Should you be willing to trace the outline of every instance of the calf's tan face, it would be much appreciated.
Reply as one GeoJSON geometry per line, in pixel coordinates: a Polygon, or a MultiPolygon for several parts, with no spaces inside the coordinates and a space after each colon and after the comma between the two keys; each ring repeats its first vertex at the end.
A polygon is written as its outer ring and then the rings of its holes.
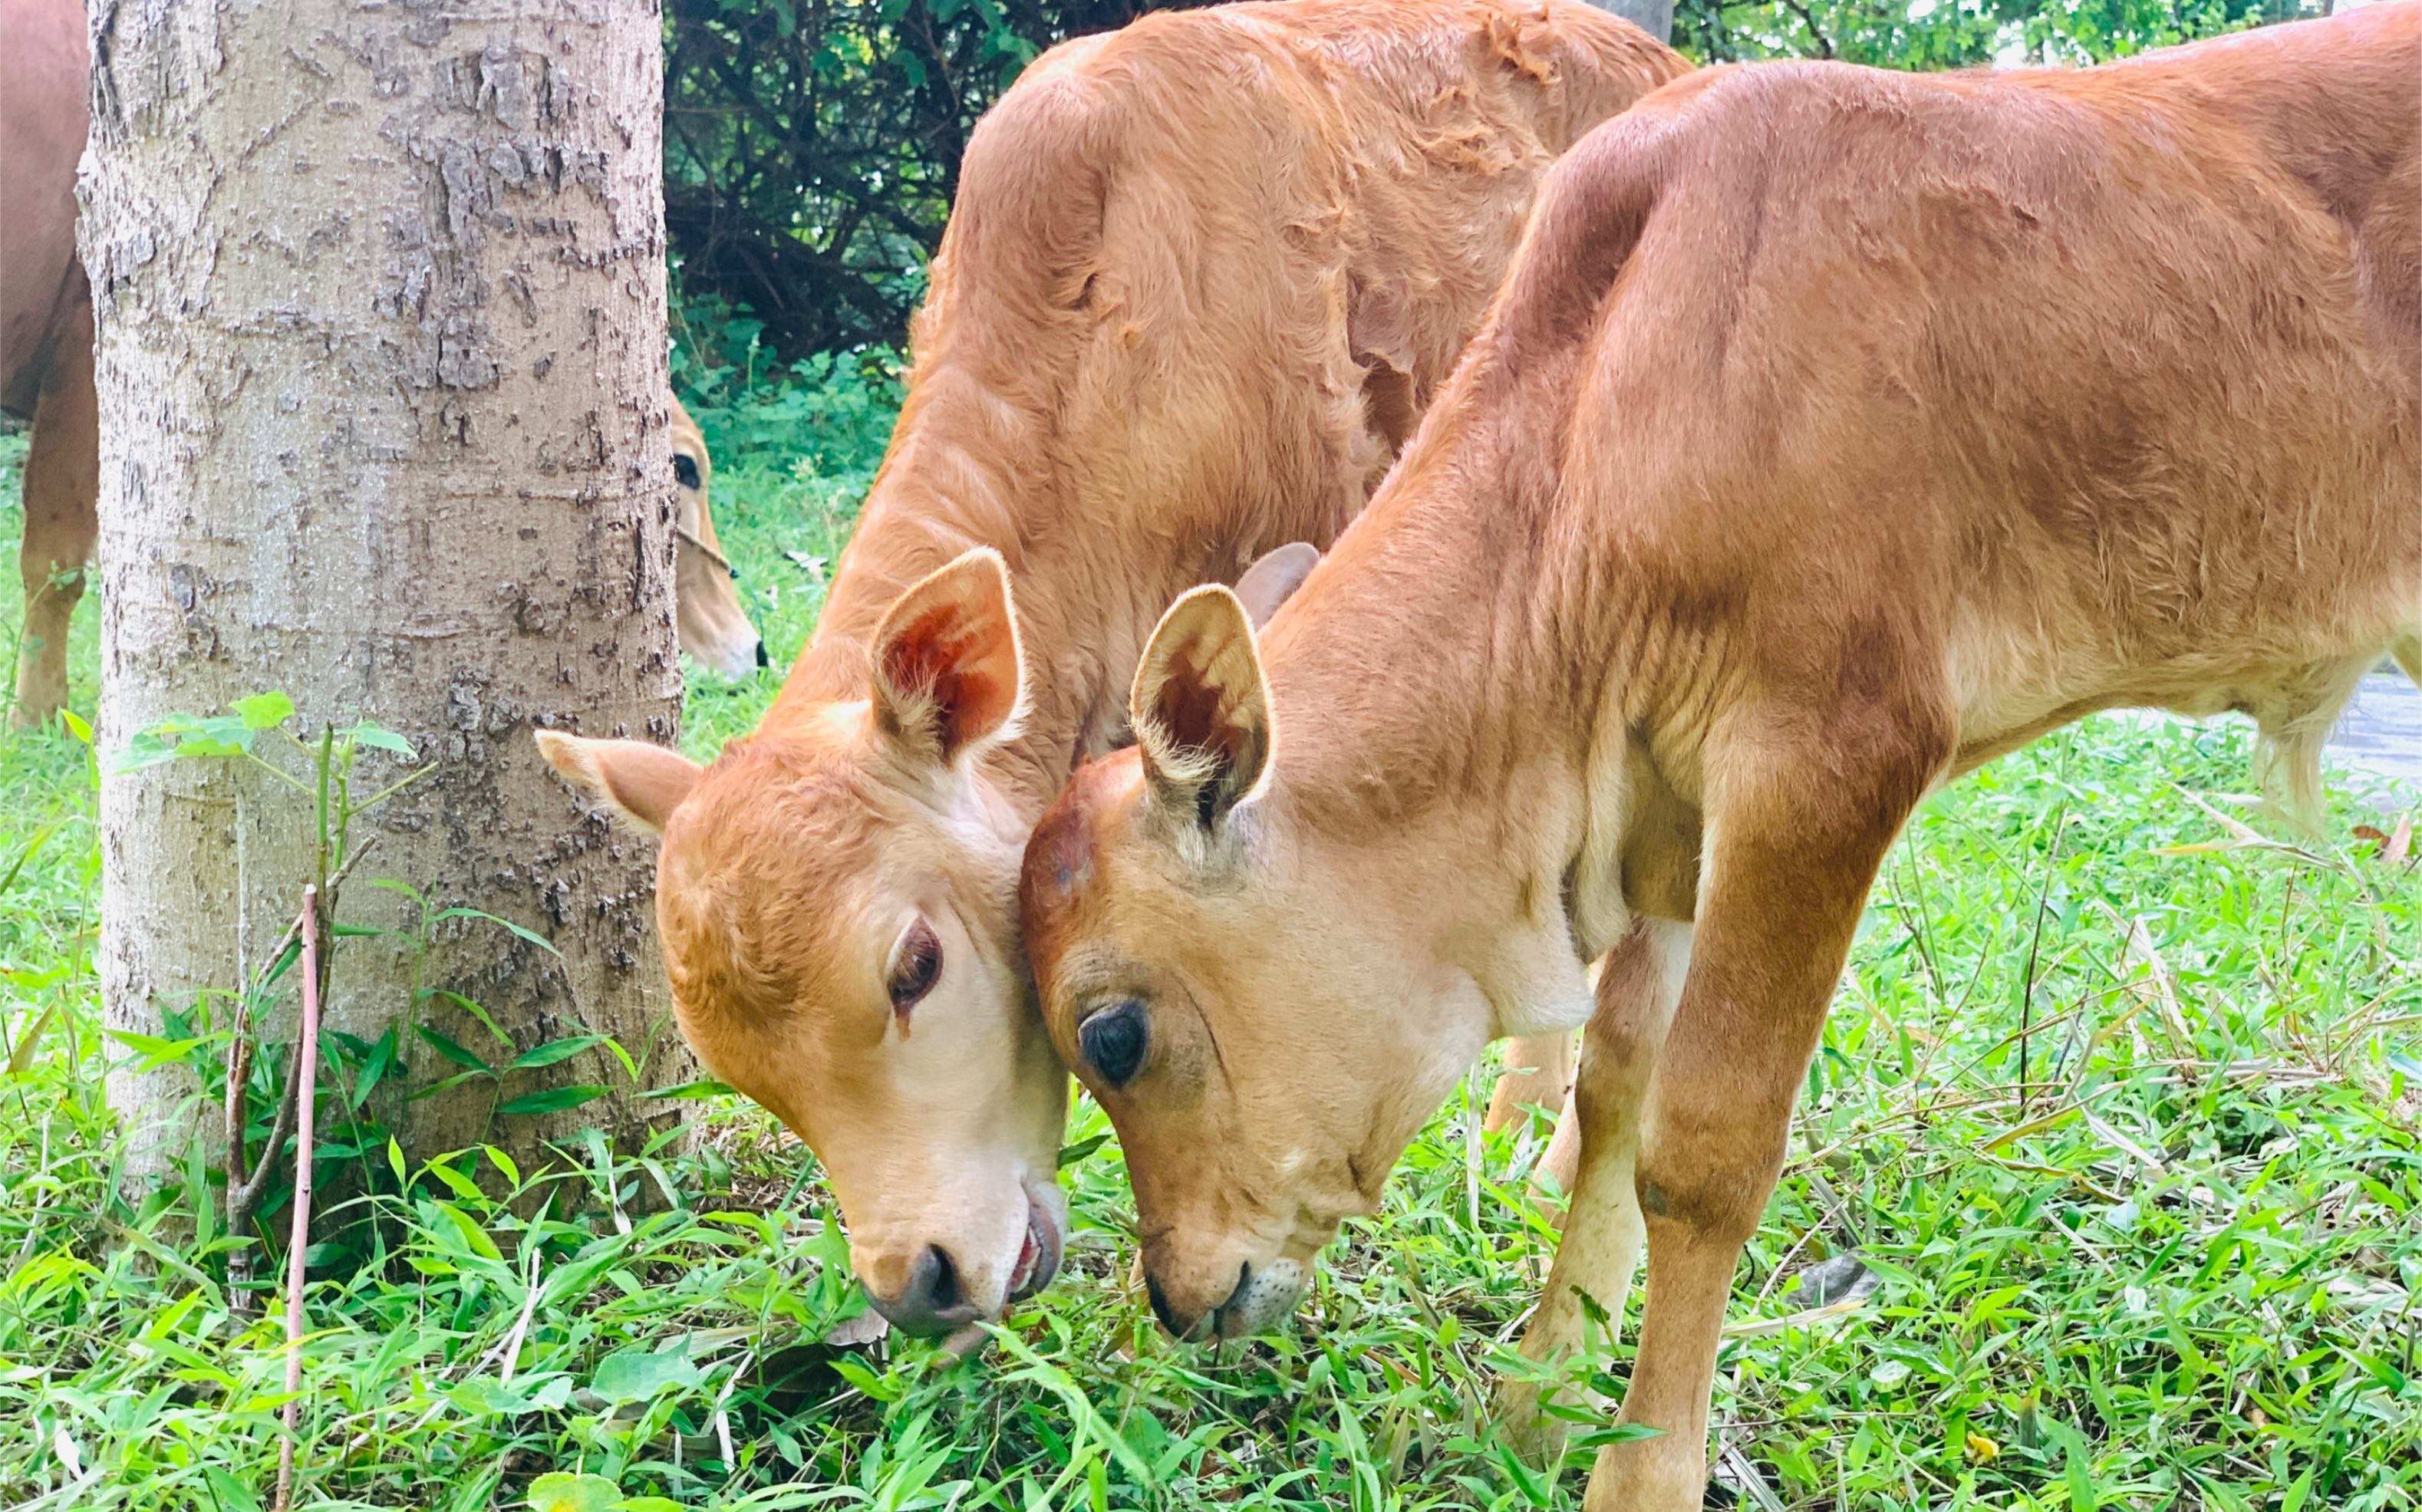
{"type": "Polygon", "coordinates": [[[736,571],[722,553],[709,505],[712,465],[700,430],[676,398],[672,403],[670,434],[677,496],[675,580],[678,638],[682,650],[727,677],[742,677],[768,664],[767,654],[735,590],[736,571]]]}
{"type": "Polygon", "coordinates": [[[851,1229],[853,1265],[878,1308],[899,1328],[934,1333],[999,1315],[1007,1301],[1043,1286],[1058,1267],[1066,1208],[1055,1176],[1067,1079],[1035,1015],[1010,921],[1025,826],[977,769],[974,757],[1011,730],[1023,699],[1020,655],[1007,576],[996,554],[971,552],[904,592],[876,633],[865,701],[818,705],[734,744],[707,770],[655,747],[542,732],[541,745],[556,767],[639,827],[660,833],[657,918],[678,1019],[686,1039],[712,1071],[779,1116],[819,1157],[851,1229]]]}
{"type": "Polygon", "coordinates": [[[1175,1336],[1234,1337],[1259,1331],[1291,1313],[1319,1251],[1347,1216],[1374,1211],[1392,1161],[1486,1042],[1487,1015],[1467,978],[1413,948],[1386,885],[1390,858],[1328,840],[1298,816],[1282,782],[1267,695],[1244,607],[1226,591],[1210,587],[1183,597],[1159,624],[1138,673],[1131,712],[1140,745],[1082,767],[1043,819],[1026,851],[1020,895],[1027,947],[1052,1039],[1117,1126],[1136,1198],[1146,1275],[1156,1311],[1175,1336]]]}

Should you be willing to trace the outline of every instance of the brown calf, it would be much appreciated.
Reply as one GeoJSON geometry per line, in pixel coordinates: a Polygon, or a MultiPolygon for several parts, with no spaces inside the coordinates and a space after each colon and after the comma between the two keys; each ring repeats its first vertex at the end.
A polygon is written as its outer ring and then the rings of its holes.
{"type": "Polygon", "coordinates": [[[1388,485],[1260,639],[1221,589],[1181,597],[1154,634],[1132,691],[1140,748],[1083,767],[1032,837],[1022,880],[1025,931],[1052,1036],[1119,1126],[1156,1307],[1173,1332],[1244,1333],[1282,1318],[1342,1217],[1373,1209],[1395,1157],[1490,1036],[1587,1017],[1580,1187],[1533,1351],[1573,1343],[1577,1288],[1614,1304],[1645,1236],[1650,1277],[1623,1419],[1666,1431],[1601,1452],[1587,1504],[1661,1512],[1699,1505],[1712,1367],[1736,1260],[1777,1177],[1793,1104],[1879,857],[1927,790],[2091,710],[2128,703],[2255,716],[2291,791],[2309,794],[2320,743],[2358,676],[2392,645],[2412,667],[2422,617],[2422,7],[2405,2],[2077,71],[1921,78],[1821,64],[1718,70],[1670,87],[1581,143],[1551,175],[1504,293],[1388,485]],[[1581,964],[1612,950],[1593,1007],[1581,964]]]}
{"type": "MultiPolygon", "coordinates": [[[[663,834],[656,909],[680,1024],[707,1064],[784,1119],[818,1154],[852,1228],[854,1266],[881,1310],[899,1325],[935,1331],[990,1315],[1051,1275],[1065,1222],[1055,1170],[1067,1080],[1036,1017],[1013,914],[1017,863],[1030,827],[1075,764],[1124,739],[1124,688],[1152,622],[1173,593],[1292,542],[1328,543],[1360,508],[1479,320],[1515,248],[1541,171],[1577,137],[1684,67],[1634,28],[1570,0],[1325,0],[1165,14],[1056,49],[1033,66],[975,131],[916,338],[917,360],[892,445],[810,646],[763,726],[705,769],[641,744],[542,736],[551,761],[634,823],[663,834]]],[[[1291,585],[1280,559],[1268,597],[1291,585]]]]}
{"type": "Polygon", "coordinates": [[[710,508],[712,465],[701,431],[676,396],[671,402],[669,438],[676,489],[676,617],[678,640],[684,651],[726,677],[742,677],[769,664],[765,649],[733,587],[739,575],[722,552],[710,508]]]}

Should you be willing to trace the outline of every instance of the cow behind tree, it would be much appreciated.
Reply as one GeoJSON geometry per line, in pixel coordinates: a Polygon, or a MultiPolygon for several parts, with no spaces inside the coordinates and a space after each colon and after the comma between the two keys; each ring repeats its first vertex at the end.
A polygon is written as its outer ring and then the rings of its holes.
{"type": "MultiPolygon", "coordinates": [[[[23,484],[24,522],[20,552],[24,607],[11,718],[22,727],[44,722],[67,703],[67,638],[97,542],[98,429],[94,389],[92,307],[86,274],[76,253],[74,180],[87,128],[88,56],[85,11],[74,0],[0,0],[0,34],[9,39],[0,56],[0,409],[32,423],[23,484]]],[[[708,503],[706,444],[697,425],[675,401],[672,434],[678,489],[677,614],[682,649],[725,676],[743,676],[766,664],[766,655],[734,588],[732,569],[719,549],[708,503]]]]}
{"type": "Polygon", "coordinates": [[[74,178],[86,134],[87,55],[84,10],[71,0],[0,0],[0,409],[33,422],[24,476],[24,533],[20,551],[24,610],[12,717],[21,725],[40,722],[63,705],[66,695],[66,637],[95,544],[98,435],[92,369],[92,307],[85,273],[76,254],[74,178]]]}

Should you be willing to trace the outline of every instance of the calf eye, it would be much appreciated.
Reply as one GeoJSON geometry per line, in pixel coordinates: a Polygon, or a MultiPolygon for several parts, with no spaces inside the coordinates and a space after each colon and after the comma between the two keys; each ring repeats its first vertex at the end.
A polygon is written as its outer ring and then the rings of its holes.
{"type": "Polygon", "coordinates": [[[700,469],[694,458],[688,454],[676,452],[673,459],[673,467],[678,484],[684,488],[697,489],[700,482],[700,469]]]}
{"type": "Polygon", "coordinates": [[[895,1013],[904,1015],[928,994],[937,980],[942,965],[941,944],[928,924],[920,919],[894,947],[886,986],[895,1013]]]}
{"type": "Polygon", "coordinates": [[[1078,1036],[1083,1056],[1104,1081],[1114,1088],[1124,1086],[1140,1069],[1148,1046],[1148,1024],[1142,1003],[1129,1000],[1091,1016],[1080,1027],[1078,1036]]]}

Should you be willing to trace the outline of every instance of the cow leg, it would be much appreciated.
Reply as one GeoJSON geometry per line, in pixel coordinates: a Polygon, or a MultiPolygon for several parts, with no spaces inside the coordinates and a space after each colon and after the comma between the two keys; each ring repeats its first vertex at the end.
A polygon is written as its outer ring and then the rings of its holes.
{"type": "MultiPolygon", "coordinates": [[[[1560,1145],[1578,1160],[1555,1174],[1570,1184],[1571,1202],[1550,1276],[1520,1350],[1532,1361],[1553,1364],[1591,1343],[1585,1296],[1609,1316],[1603,1348],[1611,1352],[1644,1235],[1633,1180],[1642,1117],[1659,1050],[1678,999],[1690,948],[1690,925],[1642,918],[1606,957],[1596,983],[1596,1009],[1585,1032],[1573,1099],[1544,1164],[1554,1164],[1560,1145]]],[[[1541,1410],[1538,1382],[1508,1378],[1496,1396],[1502,1434],[1532,1457],[1549,1461],[1560,1452],[1565,1425],[1541,1410]]]]}
{"type": "Polygon", "coordinates": [[[1573,1080],[1574,1037],[1570,1031],[1557,1030],[1545,1034],[1520,1037],[1507,1042],[1504,1070],[1497,1080],[1484,1122],[1484,1132],[1493,1132],[1509,1125],[1525,1107],[1562,1108],[1573,1080]]]}
{"type": "Polygon", "coordinates": [[[1580,1116],[1577,1110],[1578,1084],[1567,1092],[1548,1147],[1533,1169],[1531,1186],[1533,1205],[1560,1221],[1561,1213],[1550,1210],[1549,1196],[1570,1198],[1577,1181],[1582,1141],[1580,1116]]]}
{"type": "Polygon", "coordinates": [[[60,335],[54,364],[37,402],[24,476],[24,531],[20,554],[24,609],[12,719],[21,728],[46,722],[66,705],[69,631],[97,543],[98,427],[91,349],[91,318],[86,306],[60,335]]]}
{"type": "MultiPolygon", "coordinates": [[[[1949,737],[1918,739],[1853,701],[1829,734],[1849,734],[1844,748],[1792,752],[1740,746],[1709,754],[1708,843],[1687,981],[1654,1069],[1634,1173],[1646,1230],[1648,1270],[1638,1352],[1618,1421],[1659,1428],[1659,1435],[1602,1449],[1584,1501],[1589,1512],[1690,1512],[1703,1502],[1712,1377],[1738,1252],[1760,1221],[1784,1160],[1791,1115],[1869,888],[1886,847],[1948,753],[1949,737]]],[[[1753,721],[1761,729],[1825,728],[1826,716],[1794,710],[1753,721]]]]}

